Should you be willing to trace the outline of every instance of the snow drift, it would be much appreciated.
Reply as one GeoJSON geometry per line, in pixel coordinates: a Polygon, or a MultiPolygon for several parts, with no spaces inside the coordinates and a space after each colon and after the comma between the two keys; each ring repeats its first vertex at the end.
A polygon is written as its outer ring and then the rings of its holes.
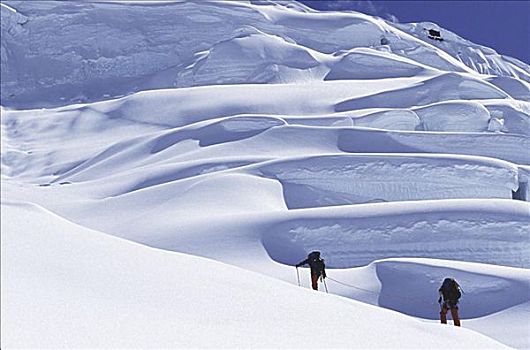
{"type": "Polygon", "coordinates": [[[2,64],[2,105],[25,106],[38,106],[66,104],[72,101],[92,101],[147,89],[216,84],[220,83],[285,82],[320,79],[330,72],[328,78],[363,78],[408,76],[432,69],[446,71],[484,73],[530,81],[529,66],[519,61],[499,55],[493,50],[469,42],[443,29],[444,43],[428,39],[424,33],[429,24],[398,25],[358,13],[321,13],[301,7],[270,3],[258,5],[245,2],[208,2],[174,1],[152,4],[130,2],[70,3],[6,1],[2,8],[1,60],[2,64]],[[356,49],[341,59],[336,54],[357,48],[368,48],[380,54],[356,49]],[[360,70],[358,64],[366,66],[360,70]]]}
{"type": "MultiPolygon", "coordinates": [[[[529,348],[530,242],[530,90],[528,65],[472,43],[432,23],[395,24],[359,13],[317,12],[295,2],[42,2],[6,1],[1,4],[2,328],[2,345],[12,347],[295,347],[424,348],[444,346],[482,348],[529,348]],[[455,276],[467,294],[461,300],[462,330],[438,325],[437,287],[446,276],[455,276]],[[328,295],[299,288],[294,265],[315,249],[321,250],[328,267],[328,295]],[[327,337],[307,337],[308,309],[318,318],[327,337]],[[439,29],[444,41],[428,38],[428,28],[439,29]]],[[[308,287],[309,273],[304,267],[299,271],[302,287],[308,287]]]]}
{"type": "Polygon", "coordinates": [[[471,331],[427,325],[397,313],[336,297],[305,291],[270,278],[205,259],[152,249],[121,240],[71,224],[38,207],[17,203],[3,203],[2,209],[2,273],[2,299],[10,302],[2,308],[2,345],[8,347],[49,347],[60,348],[83,347],[252,347],[256,345],[287,348],[305,346],[335,347],[347,344],[355,348],[401,346],[405,348],[435,346],[441,342],[463,347],[502,348],[501,344],[471,331]],[[319,320],[326,335],[317,339],[307,336],[307,306],[319,320]],[[384,338],[376,336],[383,328],[388,331],[384,338]]]}

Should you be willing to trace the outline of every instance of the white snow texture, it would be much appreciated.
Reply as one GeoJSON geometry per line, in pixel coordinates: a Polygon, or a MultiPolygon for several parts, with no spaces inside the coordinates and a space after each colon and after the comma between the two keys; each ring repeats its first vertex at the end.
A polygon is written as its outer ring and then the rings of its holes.
{"type": "Polygon", "coordinates": [[[530,349],[530,66],[473,43],[431,22],[398,24],[355,12],[318,12],[293,1],[12,1],[1,3],[1,348],[14,348],[513,348],[530,349]],[[439,324],[438,288],[445,277],[454,277],[465,292],[459,304],[462,328],[439,324]],[[293,267],[315,249],[321,251],[329,277],[312,292],[309,269],[293,267]],[[444,41],[428,38],[428,29],[439,30],[444,41]]]}

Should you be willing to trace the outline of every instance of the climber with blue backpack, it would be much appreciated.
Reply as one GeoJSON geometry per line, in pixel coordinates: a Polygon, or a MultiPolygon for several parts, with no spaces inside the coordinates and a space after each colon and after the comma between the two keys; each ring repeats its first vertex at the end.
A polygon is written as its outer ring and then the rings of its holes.
{"type": "Polygon", "coordinates": [[[314,290],[318,290],[318,279],[320,278],[322,282],[326,278],[325,265],[324,260],[320,258],[320,251],[313,251],[308,255],[307,259],[304,260],[297,264],[296,263],[296,268],[300,267],[307,264],[310,268],[311,274],[312,287],[314,290]]]}
{"type": "Polygon", "coordinates": [[[457,305],[461,296],[461,289],[458,283],[452,278],[445,278],[439,290],[440,298],[439,296],[438,302],[441,308],[440,315],[440,320],[442,324],[447,324],[447,313],[450,309],[453,320],[455,326],[461,326],[460,322],[458,310],[458,306],[457,305]]]}

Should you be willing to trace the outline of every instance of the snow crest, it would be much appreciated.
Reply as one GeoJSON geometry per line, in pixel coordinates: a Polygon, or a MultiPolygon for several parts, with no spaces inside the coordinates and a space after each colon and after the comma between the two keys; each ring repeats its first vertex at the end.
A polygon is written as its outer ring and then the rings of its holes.
{"type": "Polygon", "coordinates": [[[528,65],[469,42],[431,23],[395,24],[359,13],[318,12],[292,1],[168,1],[38,2],[2,1],[1,22],[2,344],[8,347],[231,347],[435,348],[441,345],[457,348],[529,348],[528,319],[530,300],[530,70],[528,65]],[[444,277],[454,276],[465,290],[460,306],[463,328],[439,326],[438,288],[444,277]],[[326,294],[307,291],[310,274],[307,268],[293,268],[312,250],[320,250],[327,264],[326,294]],[[309,309],[320,321],[325,337],[308,337],[307,314],[309,309]],[[428,28],[437,28],[444,41],[428,38],[428,28]]]}

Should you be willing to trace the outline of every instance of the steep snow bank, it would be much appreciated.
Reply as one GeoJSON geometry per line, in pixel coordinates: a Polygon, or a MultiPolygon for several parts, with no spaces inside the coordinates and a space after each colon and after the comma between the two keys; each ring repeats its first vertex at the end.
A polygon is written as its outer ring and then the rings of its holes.
{"type": "Polygon", "coordinates": [[[371,49],[360,48],[352,50],[344,55],[331,69],[329,73],[325,76],[324,80],[361,79],[378,79],[385,78],[408,77],[418,75],[424,73],[430,69],[411,60],[405,59],[399,56],[386,53],[371,49]]]}
{"type": "Polygon", "coordinates": [[[475,102],[449,102],[442,102],[413,110],[419,117],[422,123],[423,130],[428,131],[465,131],[469,132],[484,131],[488,130],[488,126],[491,118],[488,110],[482,104],[475,102]]]}
{"type": "Polygon", "coordinates": [[[527,81],[530,81],[530,71],[525,63],[513,58],[508,58],[499,54],[493,49],[476,44],[462,38],[456,34],[431,22],[424,22],[420,23],[409,23],[399,24],[393,23],[392,25],[442,50],[479,73],[513,77],[527,81]],[[436,40],[429,38],[428,31],[431,29],[439,31],[440,35],[443,40],[436,40]]]}
{"type": "Polygon", "coordinates": [[[296,262],[296,253],[320,250],[328,254],[327,264],[334,267],[349,267],[365,265],[374,260],[390,257],[424,257],[488,263],[494,264],[528,268],[530,264],[530,227],[529,218],[530,208],[528,203],[506,200],[447,200],[439,201],[409,202],[359,205],[334,208],[307,209],[289,212],[289,217],[266,228],[263,240],[264,245],[271,257],[280,262],[292,265],[296,262]]]}
{"type": "Polygon", "coordinates": [[[489,265],[441,260],[400,258],[375,261],[366,267],[343,270],[329,270],[328,288],[331,292],[376,305],[381,306],[426,319],[438,320],[437,291],[443,279],[450,276],[458,281],[464,292],[459,304],[460,308],[459,313],[464,327],[473,329],[485,334],[493,335],[497,339],[510,346],[523,350],[530,346],[530,335],[526,321],[520,322],[514,320],[525,320],[530,310],[530,275],[527,269],[522,269],[489,265]]]}
{"type": "Polygon", "coordinates": [[[421,152],[428,153],[446,153],[476,155],[490,157],[507,160],[519,164],[530,164],[530,154],[524,150],[530,148],[530,139],[522,135],[507,135],[499,133],[452,133],[446,132],[442,133],[430,132],[399,132],[379,130],[359,129],[345,129],[338,130],[338,146],[340,150],[347,152],[371,152],[384,153],[388,152],[407,153],[421,152]]]}
{"type": "Polygon", "coordinates": [[[530,83],[510,77],[498,76],[494,76],[487,79],[491,83],[500,88],[507,93],[512,97],[524,101],[530,101],[530,83]]]}
{"type": "Polygon", "coordinates": [[[198,54],[198,59],[176,75],[176,84],[181,87],[190,86],[197,86],[217,84],[260,83],[286,83],[299,81],[320,80],[328,69],[313,56],[320,58],[326,56],[312,50],[290,43],[279,37],[264,34],[259,32],[240,36],[216,44],[209,50],[198,54]],[[221,71],[218,67],[223,67],[221,71]]]}
{"type": "MultiPolygon", "coordinates": [[[[470,297],[462,299],[463,324],[516,348],[530,348],[528,326],[530,247],[530,185],[530,109],[527,65],[465,41],[442,29],[443,45],[431,41],[420,27],[393,26],[381,19],[357,13],[321,13],[292,2],[161,1],[50,2],[4,1],[1,5],[1,105],[2,219],[2,345],[26,347],[253,347],[420,347],[493,347],[501,345],[465,330],[431,324],[438,317],[437,286],[446,275],[457,277],[470,297]],[[375,305],[371,306],[290,286],[277,280],[298,284],[295,264],[315,248],[321,250],[328,264],[329,292],[375,305]],[[158,248],[165,252],[114,238],[72,224],[42,209],[20,201],[35,203],[86,227],[158,248]],[[309,337],[307,331],[307,308],[318,318],[326,337],[309,337]],[[17,110],[11,109],[61,105],[76,101],[94,101],[116,99],[49,109],[17,110]],[[469,43],[467,58],[453,51],[469,43]],[[216,259],[211,261],[167,251],[176,251],[216,259]],[[270,279],[222,263],[275,277],[270,279]],[[411,298],[400,297],[406,285],[411,298]],[[422,318],[421,323],[401,314],[422,318]]],[[[299,269],[302,285],[307,287],[308,269],[299,269]]]]}
{"type": "Polygon", "coordinates": [[[308,291],[256,274],[209,260],[151,249],[76,226],[35,206],[18,203],[2,203],[2,344],[6,347],[218,347],[245,348],[259,346],[282,348],[303,347],[335,347],[364,348],[371,347],[414,348],[435,347],[442,343],[461,348],[504,348],[501,344],[469,330],[422,323],[408,317],[330,295],[308,291]],[[326,337],[307,337],[307,307],[317,319],[326,337]],[[379,337],[383,330],[386,337],[379,337]]]}
{"type": "Polygon", "coordinates": [[[508,97],[506,93],[491,84],[478,79],[454,73],[446,73],[400,89],[390,90],[379,93],[343,101],[335,106],[336,112],[342,112],[350,110],[372,108],[405,108],[413,106],[422,106],[437,102],[451,100],[494,99],[500,99],[508,97]]]}
{"type": "Polygon", "coordinates": [[[327,79],[389,78],[435,71],[469,73],[478,77],[478,72],[529,80],[528,65],[497,55],[494,51],[462,40],[446,40],[441,44],[417,34],[420,25],[393,25],[381,19],[357,13],[320,13],[297,5],[277,3],[195,1],[143,2],[102,2],[90,3],[13,1],[2,4],[1,67],[1,100],[3,106],[34,107],[63,105],[76,102],[90,102],[121,96],[142,90],[201,85],[244,83],[270,83],[321,80],[328,74],[327,79]],[[465,44],[471,51],[462,53],[465,44]]]}
{"type": "Polygon", "coordinates": [[[332,155],[307,158],[280,160],[259,166],[259,172],[267,176],[278,180],[282,183],[286,204],[290,209],[361,203],[429,199],[464,198],[512,198],[512,193],[518,186],[517,170],[513,165],[484,158],[449,156],[393,155],[363,154],[365,155],[332,155]]]}
{"type": "Polygon", "coordinates": [[[493,120],[496,120],[499,125],[499,130],[495,130],[508,133],[525,135],[526,137],[530,136],[530,103],[525,103],[521,102],[516,104],[511,104],[504,101],[493,100],[491,101],[484,101],[484,105],[491,115],[490,125],[493,120]]]}

